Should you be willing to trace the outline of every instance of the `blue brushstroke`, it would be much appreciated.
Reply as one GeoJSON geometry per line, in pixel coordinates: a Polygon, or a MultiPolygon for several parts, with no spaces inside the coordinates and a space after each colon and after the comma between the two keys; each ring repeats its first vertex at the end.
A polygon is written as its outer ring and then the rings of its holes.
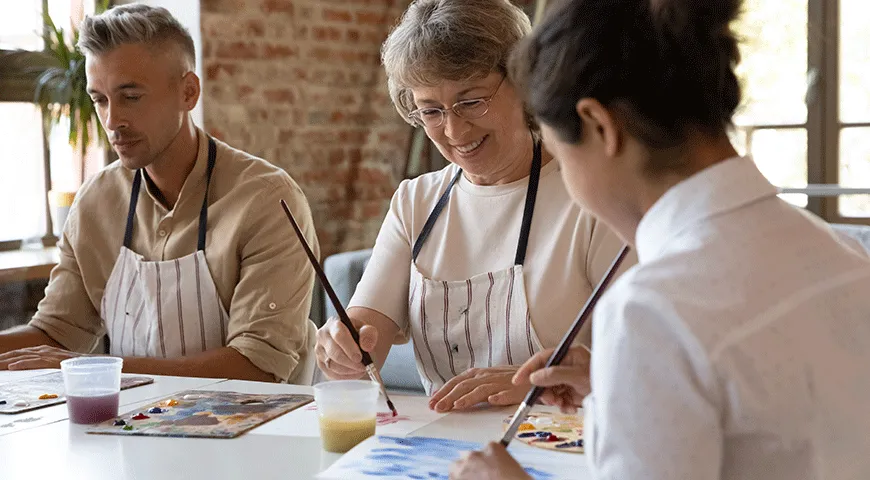
{"type": "Polygon", "coordinates": [[[533,477],[536,480],[549,480],[555,478],[553,474],[536,469],[532,467],[529,467],[524,469],[526,473],[533,477]]]}
{"type": "MultiPolygon", "coordinates": [[[[394,437],[380,436],[376,438],[382,446],[371,450],[360,465],[349,466],[354,470],[369,477],[386,478],[395,477],[416,480],[448,480],[449,465],[459,458],[461,452],[481,449],[483,445],[474,442],[425,437],[394,437]]],[[[529,467],[525,471],[536,480],[555,480],[555,475],[545,471],[529,467]]]]}

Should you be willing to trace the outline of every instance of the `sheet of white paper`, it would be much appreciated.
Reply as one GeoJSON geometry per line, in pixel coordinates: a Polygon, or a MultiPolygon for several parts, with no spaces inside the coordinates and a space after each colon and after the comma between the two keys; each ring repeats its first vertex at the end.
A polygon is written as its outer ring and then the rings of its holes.
{"type": "MultiPolygon", "coordinates": [[[[428,398],[416,396],[390,396],[400,416],[393,418],[384,403],[379,413],[378,424],[376,431],[377,435],[405,436],[445,416],[427,409],[428,398]]],[[[253,430],[248,434],[282,435],[287,436],[320,437],[316,404],[312,403],[271,421],[253,430]]]]}
{"type": "MultiPolygon", "coordinates": [[[[364,441],[342,457],[325,471],[319,474],[317,478],[332,479],[381,480],[447,480],[451,464],[465,451],[478,450],[483,447],[480,443],[428,437],[395,437],[375,436],[364,441]]],[[[586,456],[559,452],[512,444],[508,450],[535,480],[554,480],[584,478],[581,473],[586,470],[586,456]]]]}

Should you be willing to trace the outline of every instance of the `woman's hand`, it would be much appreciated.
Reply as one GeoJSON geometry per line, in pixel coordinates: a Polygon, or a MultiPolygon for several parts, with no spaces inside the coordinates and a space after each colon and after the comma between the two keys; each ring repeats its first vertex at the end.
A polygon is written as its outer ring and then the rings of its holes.
{"type": "Polygon", "coordinates": [[[480,452],[471,452],[452,465],[449,478],[453,480],[527,480],[531,478],[501,444],[493,442],[489,444],[480,452]]]}
{"type": "Polygon", "coordinates": [[[513,380],[516,385],[526,385],[530,383],[542,387],[547,387],[540,398],[545,404],[558,406],[565,413],[574,413],[582,404],[582,400],[590,391],[589,371],[590,359],[590,352],[583,346],[571,348],[559,366],[544,368],[554,349],[549,349],[538,353],[521,366],[513,380]]]}
{"type": "Polygon", "coordinates": [[[372,352],[377,345],[379,333],[375,327],[351,318],[352,322],[359,332],[359,348],[354,341],[349,331],[338,317],[332,317],[318,330],[315,351],[318,366],[329,379],[339,380],[358,379],[366,375],[365,367],[362,363],[361,348],[367,352],[372,352]]]}
{"type": "Polygon", "coordinates": [[[531,384],[522,382],[512,383],[518,370],[518,366],[503,366],[487,368],[472,368],[451,379],[430,398],[429,408],[441,413],[468,408],[482,402],[500,406],[519,404],[531,388],[531,384]]]}

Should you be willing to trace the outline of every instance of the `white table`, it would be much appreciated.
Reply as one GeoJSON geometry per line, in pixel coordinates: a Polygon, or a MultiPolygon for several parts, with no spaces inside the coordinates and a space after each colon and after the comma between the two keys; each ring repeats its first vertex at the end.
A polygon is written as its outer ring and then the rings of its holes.
{"type": "MultiPolygon", "coordinates": [[[[297,423],[312,412],[305,412],[303,407],[234,439],[193,439],[100,435],[85,434],[86,426],[74,425],[62,420],[0,437],[0,480],[32,480],[36,478],[53,478],[99,480],[144,479],[165,480],[172,479],[209,480],[234,479],[311,479],[338,459],[340,455],[323,452],[318,434],[299,434],[297,423]]],[[[512,412],[512,407],[450,414],[408,434],[487,442],[500,437],[502,419],[512,412]]],[[[225,390],[252,393],[312,393],[311,387],[239,381],[214,382],[208,379],[156,377],[154,388],[162,393],[124,405],[121,410],[125,412],[184,389],[225,390]]],[[[428,402],[426,397],[396,397],[395,402],[420,408],[428,402]]],[[[577,480],[585,478],[585,458],[577,455],[578,469],[577,480]]],[[[5,372],[0,372],[1,384],[5,372]]],[[[137,387],[131,392],[148,387],[137,387]]]]}

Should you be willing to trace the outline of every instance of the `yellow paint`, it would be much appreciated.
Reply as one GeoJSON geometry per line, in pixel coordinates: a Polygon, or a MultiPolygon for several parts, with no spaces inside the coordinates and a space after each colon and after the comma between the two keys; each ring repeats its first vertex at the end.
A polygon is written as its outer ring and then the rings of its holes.
{"type": "Polygon", "coordinates": [[[174,399],[169,399],[163,403],[164,406],[169,407],[173,407],[178,405],[178,401],[174,399]]]}
{"type": "Polygon", "coordinates": [[[329,418],[321,416],[319,420],[322,442],[324,450],[335,453],[345,453],[358,444],[367,438],[375,434],[376,424],[376,419],[373,417],[369,419],[359,420],[352,420],[333,418],[329,418]]]}
{"type": "Polygon", "coordinates": [[[523,423],[518,427],[518,431],[521,432],[536,430],[535,426],[529,423],[523,423]]]}
{"type": "Polygon", "coordinates": [[[54,394],[43,394],[38,397],[39,400],[55,399],[58,398],[58,395],[54,394]]]}

